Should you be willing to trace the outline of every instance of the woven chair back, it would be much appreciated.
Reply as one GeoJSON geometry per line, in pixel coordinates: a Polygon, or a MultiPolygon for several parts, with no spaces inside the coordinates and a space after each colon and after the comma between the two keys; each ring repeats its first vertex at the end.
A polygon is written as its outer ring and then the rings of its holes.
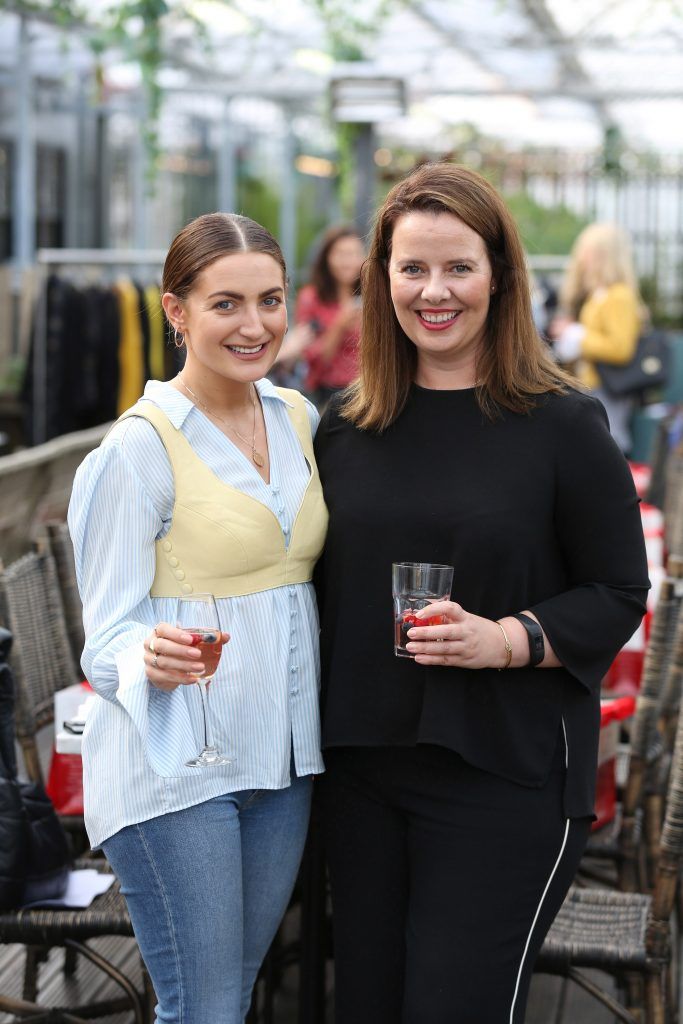
{"type": "Polygon", "coordinates": [[[679,716],[672,767],[669,783],[666,812],[661,841],[662,848],[672,858],[679,862],[683,854],[683,717],[679,716]]]}
{"type": "Polygon", "coordinates": [[[638,696],[631,738],[631,755],[645,761],[655,742],[657,731],[657,724],[662,704],[664,680],[673,661],[678,623],[683,603],[683,588],[680,581],[668,576],[662,582],[658,601],[653,616],[644,662],[640,692],[638,696]]]}
{"type": "Polygon", "coordinates": [[[679,444],[675,449],[668,454],[664,469],[664,504],[663,508],[666,546],[670,553],[679,556],[683,555],[683,445],[679,444]]]}
{"type": "Polygon", "coordinates": [[[683,854],[683,716],[679,715],[677,724],[673,758],[669,780],[664,820],[660,840],[660,850],[657,865],[648,933],[648,939],[651,955],[659,956],[669,941],[669,923],[675,900],[683,854]]]}
{"type": "Polygon", "coordinates": [[[54,692],[78,681],[79,676],[68,638],[54,559],[48,552],[30,552],[0,571],[0,605],[2,618],[14,637],[11,659],[16,685],[16,734],[20,741],[34,736],[42,727],[54,722],[54,692]]]}
{"type": "Polygon", "coordinates": [[[73,547],[67,524],[63,521],[51,521],[46,524],[45,543],[55,562],[66,622],[67,631],[74,659],[79,663],[85,643],[81,601],[78,590],[73,547]]]}
{"type": "Polygon", "coordinates": [[[683,611],[679,611],[671,660],[667,667],[664,679],[660,704],[660,720],[664,741],[665,748],[670,754],[673,750],[683,686],[683,611]]]}

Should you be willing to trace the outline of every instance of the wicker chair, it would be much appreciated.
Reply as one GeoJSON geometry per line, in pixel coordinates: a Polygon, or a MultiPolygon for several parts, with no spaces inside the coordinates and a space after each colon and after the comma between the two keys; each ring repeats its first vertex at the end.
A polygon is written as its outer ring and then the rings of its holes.
{"type": "MultiPolygon", "coordinates": [[[[0,912],[0,943],[24,945],[26,953],[23,976],[22,999],[0,992],[0,1010],[31,1022],[77,1024],[84,1020],[124,1010],[133,1012],[136,1024],[144,1024],[152,1007],[153,991],[143,967],[145,1013],[143,1000],[129,980],[100,953],[87,945],[85,941],[104,936],[133,936],[132,927],[124,899],[120,894],[118,882],[113,879],[109,889],[84,909],[30,908],[0,912]],[[79,953],[99,968],[123,990],[123,996],[107,999],[71,1010],[42,1006],[37,1002],[39,969],[53,947],[64,947],[64,973],[69,975],[75,972],[79,953]]],[[[5,666],[3,678],[3,738],[16,734],[15,726],[16,689],[13,678],[8,678],[5,666]]],[[[111,869],[104,858],[77,861],[76,866],[111,875],[111,869]]],[[[3,658],[7,657],[12,638],[8,631],[2,630],[3,658]]],[[[13,778],[15,766],[5,757],[3,766],[13,778]]]]}
{"type": "Polygon", "coordinates": [[[664,503],[663,507],[664,517],[666,546],[668,551],[676,555],[683,555],[683,445],[679,442],[676,447],[668,452],[664,467],[664,503]]]}
{"type": "Polygon", "coordinates": [[[64,521],[51,520],[45,524],[45,534],[38,539],[38,550],[47,550],[53,556],[57,572],[57,576],[64,612],[67,632],[74,660],[79,664],[85,641],[82,614],[82,606],[77,585],[73,547],[67,525],[64,521]]]}
{"type": "MultiPolygon", "coordinates": [[[[88,946],[86,941],[103,936],[133,936],[133,931],[124,898],[120,894],[118,880],[85,909],[26,908],[22,910],[0,913],[0,942],[25,944],[27,957],[22,1000],[0,993],[0,1010],[36,1024],[77,1024],[107,1015],[132,1010],[136,1024],[152,1021],[153,993],[144,972],[145,992],[142,996],[127,978],[102,955],[88,946]],[[65,947],[65,971],[72,973],[76,965],[76,955],[82,955],[109,976],[123,991],[123,995],[67,1009],[43,1006],[36,1002],[38,995],[38,966],[51,947],[65,947]]],[[[103,873],[111,871],[105,860],[76,862],[76,867],[96,868],[103,873]]]]}
{"type": "Polygon", "coordinates": [[[536,965],[536,971],[561,975],[574,981],[611,1010],[619,1020],[632,1024],[665,1024],[676,1019],[673,991],[675,987],[671,968],[673,923],[672,918],[683,851],[683,717],[679,717],[663,828],[661,833],[652,894],[604,889],[572,887],[549,932],[536,965]],[[580,968],[594,968],[614,976],[629,992],[629,1007],[625,1006],[581,973],[580,968]],[[641,983],[634,987],[634,978],[641,983]]]}
{"type": "MultiPolygon", "coordinates": [[[[77,682],[80,678],[68,638],[54,559],[47,551],[28,553],[0,571],[0,618],[14,636],[11,661],[16,687],[16,706],[15,711],[16,733],[22,751],[26,773],[30,780],[44,782],[37,740],[40,730],[54,723],[54,696],[57,691],[77,682]]],[[[82,815],[63,816],[61,820],[76,842],[83,833],[82,815]]]]}
{"type": "MultiPolygon", "coordinates": [[[[590,836],[581,869],[581,876],[608,883],[612,877],[596,867],[596,861],[609,862],[611,871],[616,867],[619,887],[626,891],[644,890],[652,877],[652,866],[657,854],[671,757],[667,756],[667,747],[661,719],[665,690],[672,702],[675,696],[675,668],[678,662],[679,637],[683,656],[683,597],[678,573],[682,571],[679,560],[669,567],[678,575],[668,575],[663,582],[654,616],[646,653],[642,681],[631,732],[631,741],[626,755],[625,782],[622,798],[613,821],[590,836]]],[[[669,756],[673,748],[674,723],[669,750],[669,756]]]]}

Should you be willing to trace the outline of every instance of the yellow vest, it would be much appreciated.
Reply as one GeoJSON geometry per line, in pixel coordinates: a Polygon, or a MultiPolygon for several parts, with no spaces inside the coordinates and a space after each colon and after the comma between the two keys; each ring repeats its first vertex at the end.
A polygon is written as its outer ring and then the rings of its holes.
{"type": "Polygon", "coordinates": [[[132,416],[147,419],[156,430],[168,454],[175,481],[175,499],[170,530],[156,545],[156,571],[150,594],[155,597],[178,597],[194,592],[208,592],[219,598],[236,597],[282,586],[311,581],[315,563],[321,554],[326,534],[328,515],[313,451],[310,423],[304,399],[296,390],[277,388],[278,392],[291,406],[287,410],[311,470],[311,475],[293,525],[288,548],[277,517],[267,506],[220,480],[196,454],[182,432],[175,428],[163,411],[151,402],[139,403],[120,419],[132,416]]]}

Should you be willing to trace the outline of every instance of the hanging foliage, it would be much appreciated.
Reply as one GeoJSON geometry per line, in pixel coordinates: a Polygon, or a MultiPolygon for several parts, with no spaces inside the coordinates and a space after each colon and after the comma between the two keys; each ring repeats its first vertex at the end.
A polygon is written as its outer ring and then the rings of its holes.
{"type": "MultiPolygon", "coordinates": [[[[379,34],[387,17],[395,10],[404,5],[402,0],[308,0],[309,4],[317,13],[325,29],[329,53],[336,62],[352,62],[368,60],[372,52],[372,43],[379,34]]],[[[355,185],[353,178],[355,162],[355,148],[360,126],[352,123],[335,123],[334,128],[337,152],[339,201],[344,219],[351,219],[353,212],[355,185]]]]}
{"type": "Polygon", "coordinates": [[[401,5],[401,0],[308,0],[309,4],[316,10],[325,28],[331,55],[336,61],[355,61],[369,58],[369,44],[378,35],[387,16],[401,5]]]}
{"type": "MultiPolygon", "coordinates": [[[[158,154],[158,125],[162,96],[157,74],[168,57],[164,45],[165,30],[169,24],[190,23],[196,40],[206,43],[208,36],[205,24],[193,13],[191,0],[125,0],[121,2],[112,2],[98,12],[97,21],[92,20],[92,11],[85,3],[73,0],[8,0],[7,9],[16,13],[50,18],[59,28],[80,27],[99,62],[106,51],[114,49],[120,53],[122,61],[138,67],[141,77],[144,101],[143,136],[148,159],[148,180],[153,180],[158,154]]],[[[104,77],[100,63],[94,75],[99,89],[103,87],[104,77]]],[[[232,0],[215,0],[228,8],[236,9],[232,0]]]]}

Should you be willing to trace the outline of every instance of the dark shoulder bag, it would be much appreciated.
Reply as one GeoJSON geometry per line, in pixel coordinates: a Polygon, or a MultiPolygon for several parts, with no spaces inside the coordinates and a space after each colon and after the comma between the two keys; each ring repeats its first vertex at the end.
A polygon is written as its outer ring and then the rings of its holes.
{"type": "Polygon", "coordinates": [[[12,640],[11,633],[0,628],[0,911],[12,910],[28,902],[62,897],[66,889],[70,863],[68,838],[41,783],[22,783],[18,782],[14,740],[14,680],[7,660],[12,640]]]}
{"type": "Polygon", "coordinates": [[[653,330],[640,335],[635,354],[630,363],[619,365],[596,361],[595,366],[605,391],[616,397],[636,396],[648,390],[666,386],[670,376],[672,356],[667,335],[663,331],[653,330]]]}

